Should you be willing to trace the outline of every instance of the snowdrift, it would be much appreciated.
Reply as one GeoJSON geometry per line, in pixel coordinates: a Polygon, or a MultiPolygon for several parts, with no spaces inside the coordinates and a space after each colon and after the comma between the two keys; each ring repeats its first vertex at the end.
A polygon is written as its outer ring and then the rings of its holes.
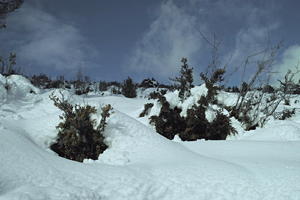
{"type": "Polygon", "coordinates": [[[30,96],[34,95],[39,93],[39,89],[33,86],[28,79],[20,75],[11,75],[7,77],[4,77],[4,76],[0,74],[0,102],[10,101],[23,99],[26,98],[30,98],[30,96]]]}
{"type": "Polygon", "coordinates": [[[27,82],[20,79],[12,78],[15,82],[14,96],[17,100],[0,108],[0,199],[51,199],[60,200],[86,199],[90,200],[103,199],[130,199],[134,200],[155,199],[171,200],[175,199],[244,200],[275,200],[293,200],[300,199],[300,116],[298,110],[294,117],[286,121],[273,120],[269,122],[268,128],[255,130],[250,132],[242,132],[226,141],[199,141],[191,142],[171,141],[161,136],[147,123],[145,118],[137,118],[147,100],[143,99],[130,99],[119,96],[104,96],[99,95],[87,96],[83,101],[82,97],[72,96],[72,102],[97,106],[97,109],[108,103],[115,107],[105,132],[106,140],[109,147],[96,161],[86,159],[83,164],[59,157],[49,149],[49,145],[54,139],[57,133],[55,127],[58,123],[60,111],[55,107],[48,97],[52,91],[41,93],[36,91],[39,101],[31,95],[30,90],[34,90],[27,82]],[[21,92],[26,90],[30,93],[25,95],[21,92]]]}

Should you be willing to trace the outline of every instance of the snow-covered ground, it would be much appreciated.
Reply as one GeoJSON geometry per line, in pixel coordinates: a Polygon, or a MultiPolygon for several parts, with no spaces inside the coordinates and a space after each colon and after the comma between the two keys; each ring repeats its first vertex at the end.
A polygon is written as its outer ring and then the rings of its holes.
{"type": "MultiPolygon", "coordinates": [[[[225,141],[210,141],[182,142],[177,138],[171,141],[159,135],[148,123],[146,118],[138,118],[139,113],[143,110],[143,104],[149,101],[143,98],[129,99],[121,96],[97,95],[91,95],[84,98],[72,95],[71,101],[78,103],[94,105],[98,108],[109,103],[114,107],[113,113],[109,119],[105,134],[109,148],[101,155],[97,161],[87,160],[83,163],[76,162],[59,157],[49,149],[49,144],[55,138],[57,131],[55,127],[58,123],[61,112],[56,108],[48,97],[52,91],[45,92],[36,90],[29,85],[25,80],[19,80],[15,77],[10,85],[15,85],[14,94],[2,94],[0,113],[0,199],[24,199],[87,200],[108,199],[153,200],[161,199],[222,200],[300,200],[300,113],[298,109],[296,115],[290,119],[284,121],[274,120],[269,121],[266,127],[247,132],[240,131],[238,135],[229,138],[225,141]]],[[[3,77],[0,81],[0,92],[5,91],[1,83],[3,77]]],[[[231,98],[227,93],[226,99],[231,98]]]]}

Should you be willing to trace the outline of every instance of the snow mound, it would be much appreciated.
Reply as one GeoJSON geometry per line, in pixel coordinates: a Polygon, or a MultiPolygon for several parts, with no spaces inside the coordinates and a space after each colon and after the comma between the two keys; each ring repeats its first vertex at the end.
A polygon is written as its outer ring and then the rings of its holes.
{"type": "MultiPolygon", "coordinates": [[[[39,94],[41,101],[36,102],[32,99],[21,106],[16,100],[10,107],[10,113],[0,108],[0,199],[30,200],[39,199],[71,200],[78,199],[95,200],[99,199],[116,200],[130,199],[134,200],[155,199],[170,200],[176,199],[189,200],[193,199],[230,200],[234,199],[253,200],[274,200],[300,199],[300,158],[300,141],[280,141],[272,142],[235,140],[235,141],[202,141],[191,142],[171,141],[161,136],[148,126],[138,121],[137,112],[145,104],[145,99],[130,99],[122,97],[103,97],[97,96],[87,97],[83,103],[82,98],[73,95],[72,102],[80,104],[85,103],[98,106],[109,103],[115,108],[109,119],[105,134],[109,148],[101,155],[97,161],[85,160],[85,163],[79,163],[59,157],[47,147],[48,140],[55,136],[55,127],[59,121],[60,112],[48,97],[51,92],[39,94]]],[[[266,128],[270,133],[279,128],[286,126],[289,132],[294,132],[300,128],[300,120],[291,122],[285,121],[280,122],[276,121],[266,128]]],[[[264,133],[258,129],[252,132],[255,137],[264,133]]],[[[272,139],[271,135],[265,135],[266,139],[272,139]]],[[[246,133],[240,137],[246,138],[246,133]]],[[[57,95],[61,93],[54,91],[57,95]]]]}
{"type": "Polygon", "coordinates": [[[1,198],[6,199],[78,199],[155,199],[203,199],[207,198],[214,199],[224,197],[230,200],[233,194],[250,198],[257,196],[252,178],[245,169],[237,165],[209,158],[192,152],[181,145],[165,139],[134,119],[120,112],[116,111],[109,122],[108,129],[106,133],[110,148],[101,156],[99,161],[83,163],[74,162],[60,157],[36,144],[34,140],[30,137],[32,133],[26,131],[20,127],[12,128],[6,125],[1,128],[0,155],[2,164],[0,168],[1,172],[1,198]],[[213,189],[218,191],[212,193],[213,189]]]}
{"type": "Polygon", "coordinates": [[[28,79],[20,75],[11,75],[7,77],[0,75],[0,101],[4,102],[6,100],[18,100],[25,99],[32,96],[32,95],[40,93],[39,89],[33,86],[28,79]]]}
{"type": "Polygon", "coordinates": [[[259,128],[256,130],[244,132],[243,134],[236,135],[238,139],[247,140],[270,141],[300,141],[300,124],[292,121],[286,120],[287,121],[275,120],[270,122],[263,128],[259,128]]]}

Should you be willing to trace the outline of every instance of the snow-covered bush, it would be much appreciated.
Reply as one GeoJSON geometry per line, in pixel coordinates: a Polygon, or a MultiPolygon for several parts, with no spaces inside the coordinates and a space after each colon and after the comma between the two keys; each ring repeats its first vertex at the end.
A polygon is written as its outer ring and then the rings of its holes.
{"type": "Polygon", "coordinates": [[[294,115],[295,115],[295,113],[296,109],[294,108],[292,109],[284,109],[283,111],[279,112],[275,112],[273,115],[273,116],[275,119],[284,120],[290,118],[294,115]]]}
{"type": "Polygon", "coordinates": [[[218,102],[217,96],[220,90],[218,83],[223,81],[223,76],[226,71],[222,68],[215,68],[209,77],[208,74],[201,73],[200,77],[204,83],[200,86],[196,87],[192,87],[193,78],[192,77],[192,68],[188,68],[187,61],[184,57],[182,60],[181,76],[175,80],[179,83],[178,90],[165,94],[158,92],[153,93],[151,97],[153,99],[157,99],[156,106],[160,105],[159,113],[150,115],[150,123],[154,125],[157,132],[169,139],[173,139],[177,135],[184,141],[193,141],[198,139],[215,140],[224,140],[229,135],[235,133],[235,129],[231,126],[231,122],[227,113],[226,116],[222,111],[225,107],[222,102],[218,102]]]}
{"type": "Polygon", "coordinates": [[[60,156],[69,159],[81,162],[85,159],[91,159],[96,160],[99,156],[102,153],[106,150],[107,146],[104,142],[104,138],[103,134],[106,124],[106,120],[110,113],[111,107],[112,106],[108,105],[102,108],[101,120],[98,126],[95,128],[96,120],[91,118],[91,115],[97,112],[96,108],[89,105],[82,106],[78,105],[73,105],[63,98],[63,94],[61,98],[60,98],[52,94],[49,99],[53,100],[55,106],[64,112],[60,117],[63,121],[59,123],[57,127],[59,131],[57,137],[56,141],[49,147],[60,156]]]}
{"type": "Polygon", "coordinates": [[[166,94],[167,92],[167,90],[165,89],[161,89],[163,90],[157,90],[150,93],[149,92],[148,99],[159,99],[159,97],[166,94]]]}
{"type": "Polygon", "coordinates": [[[165,137],[169,139],[173,139],[176,134],[180,134],[181,133],[185,130],[186,126],[185,122],[183,117],[179,116],[182,110],[178,107],[170,108],[170,103],[166,100],[165,96],[160,95],[162,96],[159,96],[158,101],[160,103],[161,107],[160,112],[158,116],[156,115],[150,117],[150,123],[154,125],[155,125],[156,131],[165,137]]]}
{"type": "MultiPolygon", "coordinates": [[[[195,87],[191,89],[191,96],[182,102],[179,96],[179,91],[170,92],[164,95],[157,92],[155,96],[157,100],[151,110],[157,110],[158,107],[158,114],[151,111],[148,112],[150,116],[150,123],[154,125],[158,133],[169,139],[173,139],[177,135],[184,141],[193,141],[198,139],[217,140],[226,139],[227,136],[235,133],[235,129],[231,126],[231,122],[227,112],[222,112],[223,108],[218,105],[210,103],[212,99],[217,99],[216,97],[208,96],[209,92],[204,83],[203,85],[195,87]]],[[[214,95],[217,95],[217,92],[213,92],[214,95]]]]}
{"type": "Polygon", "coordinates": [[[144,117],[144,116],[149,114],[149,110],[153,107],[154,104],[152,103],[148,103],[144,105],[144,111],[143,109],[142,113],[140,113],[139,117],[144,117]]]}
{"type": "Polygon", "coordinates": [[[155,88],[159,86],[158,82],[153,78],[149,79],[151,78],[146,78],[148,79],[144,79],[139,85],[139,87],[146,88],[155,88]]]}

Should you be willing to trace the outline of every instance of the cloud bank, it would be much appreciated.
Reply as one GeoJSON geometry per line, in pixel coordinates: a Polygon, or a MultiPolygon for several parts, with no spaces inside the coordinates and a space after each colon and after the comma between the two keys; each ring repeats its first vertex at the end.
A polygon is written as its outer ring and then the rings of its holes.
{"type": "Polygon", "coordinates": [[[6,51],[13,51],[17,53],[17,61],[23,65],[35,68],[30,70],[37,72],[50,72],[54,70],[57,71],[64,72],[68,70],[74,71],[81,67],[87,67],[88,63],[92,56],[98,52],[92,46],[88,44],[86,39],[74,25],[66,23],[46,12],[41,8],[32,4],[28,4],[24,3],[24,5],[7,19],[8,28],[1,33],[0,39],[6,42],[2,45],[6,47],[6,51]]]}
{"type": "Polygon", "coordinates": [[[194,57],[196,53],[202,48],[202,42],[200,38],[198,27],[195,17],[188,14],[183,8],[178,6],[172,1],[166,1],[161,4],[157,17],[150,26],[148,31],[144,35],[137,45],[129,62],[128,66],[134,71],[142,71],[160,76],[166,77],[174,75],[177,72],[180,65],[180,59],[183,57],[194,57]]]}
{"type": "MultiPolygon", "coordinates": [[[[300,45],[294,45],[289,47],[283,52],[281,60],[276,64],[275,69],[278,73],[278,76],[275,78],[283,79],[285,74],[289,71],[288,70],[296,71],[296,68],[297,66],[300,70],[300,45]]],[[[297,82],[300,80],[300,75],[299,73],[294,76],[294,81],[297,82]]]]}
{"type": "Polygon", "coordinates": [[[273,10],[271,5],[267,5],[268,9],[262,5],[258,6],[252,2],[243,2],[231,0],[218,0],[214,1],[204,0],[188,0],[184,2],[173,0],[167,0],[162,3],[158,9],[157,16],[150,26],[148,30],[138,42],[130,58],[128,65],[132,71],[151,73],[156,77],[159,76],[163,78],[174,76],[179,70],[180,63],[179,61],[181,57],[188,57],[191,65],[196,67],[198,71],[204,70],[210,60],[211,47],[207,43],[202,36],[199,31],[203,33],[211,40],[213,33],[217,34],[217,39],[221,40],[220,62],[225,65],[229,60],[229,66],[233,69],[241,65],[241,64],[247,56],[261,50],[271,44],[273,39],[270,35],[280,27],[280,24],[270,17],[273,10]]]}

